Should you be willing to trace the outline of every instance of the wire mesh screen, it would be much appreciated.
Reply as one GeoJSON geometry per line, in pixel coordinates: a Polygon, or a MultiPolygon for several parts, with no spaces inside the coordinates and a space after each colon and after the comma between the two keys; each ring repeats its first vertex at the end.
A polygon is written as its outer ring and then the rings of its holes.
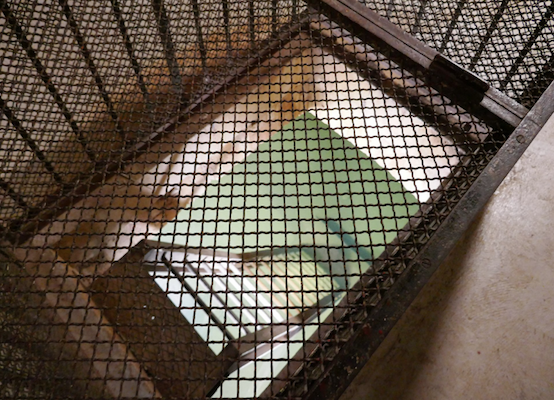
{"type": "MultiPolygon", "coordinates": [[[[301,397],[308,393],[365,318],[399,279],[517,126],[480,109],[465,98],[459,101],[423,75],[410,58],[361,30],[350,18],[317,2],[201,0],[63,1],[53,2],[1,1],[1,45],[0,238],[3,249],[0,253],[0,398],[210,398],[301,397]]],[[[550,78],[552,5],[500,2],[417,3],[366,4],[518,99],[533,104],[550,78]],[[471,34],[481,24],[487,28],[485,37],[471,34]]]]}
{"type": "Polygon", "coordinates": [[[414,1],[392,0],[375,1],[369,0],[361,0],[364,4],[392,21],[403,29],[472,71],[477,72],[493,85],[527,106],[532,106],[552,81],[553,52],[551,44],[554,38],[553,2],[537,0],[523,1],[437,1],[419,0],[414,1]]]}

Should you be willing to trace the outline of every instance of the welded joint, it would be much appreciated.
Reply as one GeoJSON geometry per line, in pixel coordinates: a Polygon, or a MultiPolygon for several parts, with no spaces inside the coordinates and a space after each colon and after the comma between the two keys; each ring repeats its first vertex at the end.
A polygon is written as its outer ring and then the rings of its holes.
{"type": "Polygon", "coordinates": [[[461,66],[438,52],[427,70],[427,80],[434,85],[440,87],[444,93],[448,96],[463,98],[467,101],[472,102],[480,103],[483,99],[490,86],[488,83],[475,74],[465,69],[461,66]]]}

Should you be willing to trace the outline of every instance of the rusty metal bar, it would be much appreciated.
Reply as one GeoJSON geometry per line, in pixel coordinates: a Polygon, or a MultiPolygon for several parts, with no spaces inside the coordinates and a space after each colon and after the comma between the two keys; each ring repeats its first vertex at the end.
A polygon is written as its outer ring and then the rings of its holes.
{"type": "Polygon", "coordinates": [[[204,36],[202,30],[202,26],[200,20],[200,10],[198,0],[192,0],[193,13],[194,17],[195,27],[198,40],[198,46],[200,54],[203,71],[206,74],[207,62],[207,53],[204,41],[204,36]]]}
{"type": "Polygon", "coordinates": [[[119,118],[101,77],[83,36],[74,17],[70,6],[67,0],[58,0],[60,6],[64,15],[77,42],[81,51],[81,54],[85,61],[93,77],[97,87],[106,106],[111,119],[114,121],[117,133],[119,134],[121,138],[125,138],[125,133],[120,123],[119,118]]]}
{"type": "Polygon", "coordinates": [[[214,258],[221,258],[228,261],[242,261],[244,256],[232,252],[216,250],[209,248],[199,248],[186,246],[182,246],[177,244],[170,244],[162,242],[145,239],[142,243],[145,246],[150,249],[166,249],[172,251],[178,251],[184,254],[189,253],[194,254],[200,256],[204,256],[214,258]]]}
{"type": "Polygon", "coordinates": [[[229,53],[232,49],[231,37],[230,28],[229,7],[229,1],[227,0],[222,0],[222,11],[224,24],[226,43],[228,55],[231,53],[229,53]]]}
{"type": "Polygon", "coordinates": [[[26,211],[28,211],[29,207],[22,197],[22,196],[15,192],[11,187],[8,182],[4,181],[0,176],[0,188],[14,201],[22,208],[26,211]]]}
{"type": "Polygon", "coordinates": [[[272,18],[272,33],[275,34],[277,30],[277,16],[278,4],[278,0],[272,0],[272,6],[271,10],[272,18]]]}
{"type": "Polygon", "coordinates": [[[173,266],[170,261],[166,259],[165,254],[162,257],[162,261],[175,278],[177,278],[190,295],[193,297],[198,304],[207,314],[214,323],[225,335],[228,339],[232,340],[233,337],[228,330],[226,324],[222,321],[216,316],[211,313],[211,307],[202,300],[194,288],[189,285],[184,276],[179,273],[173,266]]]}
{"type": "Polygon", "coordinates": [[[467,3],[467,0],[458,1],[456,9],[450,21],[446,32],[439,49],[439,52],[443,53],[452,36],[452,33],[456,26],[458,22],[458,20],[462,13],[463,9],[467,3]]]}
{"type": "Polygon", "coordinates": [[[500,6],[494,16],[491,23],[488,27],[486,32],[484,36],[482,37],[478,48],[472,57],[468,69],[473,71],[475,66],[479,60],[488,43],[497,27],[509,4],[510,0],[503,0],[500,6]]]}
{"type": "MultiPolygon", "coordinates": [[[[199,270],[193,267],[189,262],[185,261],[185,264],[189,264],[190,269],[193,271],[197,279],[210,289],[210,299],[215,298],[219,302],[220,302],[225,313],[229,313],[237,322],[239,326],[239,331],[243,330],[247,332],[246,328],[243,327],[241,323],[241,319],[239,315],[237,315],[236,311],[232,309],[227,306],[227,302],[222,298],[218,292],[212,290],[212,286],[206,279],[203,275],[199,273],[199,270]]],[[[213,308],[210,304],[209,306],[208,306],[210,310],[208,314],[211,318],[216,318],[211,311],[213,308]]],[[[228,326],[227,321],[223,321],[223,326],[228,326]]],[[[199,260],[199,264],[203,263],[203,261],[199,260]]],[[[193,295],[196,300],[198,296],[193,295]]],[[[214,280],[214,275],[210,277],[214,280]]],[[[229,295],[226,291],[225,296],[229,295]]],[[[208,269],[212,269],[208,265],[208,269]]],[[[229,336],[230,338],[233,336],[229,336]]]]}
{"type": "Polygon", "coordinates": [[[232,342],[236,344],[237,349],[243,354],[253,349],[260,344],[264,342],[271,342],[277,336],[281,335],[289,330],[291,325],[303,325],[312,318],[323,308],[330,306],[332,301],[332,295],[327,295],[314,305],[305,309],[297,315],[290,318],[285,321],[278,323],[274,323],[270,326],[257,330],[232,342]]]}
{"type": "Polygon", "coordinates": [[[548,84],[554,80],[554,55],[552,55],[550,59],[545,63],[540,71],[535,74],[527,83],[523,92],[518,98],[524,105],[532,106],[535,102],[541,95],[546,88],[548,84]]]}
{"type": "Polygon", "coordinates": [[[67,185],[63,180],[60,175],[56,172],[52,164],[46,157],[42,151],[31,137],[23,127],[21,123],[13,113],[4,100],[0,96],[0,108],[10,123],[26,143],[29,148],[42,163],[45,168],[53,177],[55,181],[63,187],[63,186],[67,185]]]}
{"type": "Polygon", "coordinates": [[[144,78],[142,74],[141,68],[135,55],[133,44],[127,30],[123,17],[119,0],[110,0],[112,6],[112,10],[122,36],[125,47],[133,69],[136,75],[139,87],[144,97],[146,103],[149,104],[148,97],[148,92],[144,78]]]}
{"type": "Polygon", "coordinates": [[[554,12],[554,1],[552,1],[550,5],[535,28],[533,32],[526,42],[524,47],[520,51],[517,58],[512,64],[509,70],[506,75],[503,79],[500,84],[501,89],[504,89],[511,79],[517,72],[523,61],[535,43],[537,39],[552,17],[554,12]]]}
{"type": "Polygon", "coordinates": [[[169,21],[165,7],[162,0],[152,0],[152,5],[154,12],[156,22],[168,68],[169,70],[173,94],[179,99],[181,99],[184,93],[183,92],[182,78],[175,51],[175,47],[172,36],[169,21]]]}
{"type": "Polygon", "coordinates": [[[251,43],[249,47],[252,48],[255,46],[256,35],[255,32],[255,21],[254,4],[254,0],[248,0],[248,21],[249,27],[250,41],[251,43]]]}
{"type": "Polygon", "coordinates": [[[319,313],[321,309],[328,305],[328,300],[331,296],[330,295],[314,306],[306,309],[296,316],[280,323],[276,323],[248,334],[231,342],[231,345],[239,351],[235,361],[228,371],[229,374],[235,371],[241,367],[257,359],[262,355],[266,353],[276,346],[283,343],[288,343],[291,336],[301,331],[302,327],[319,313]]]}
{"type": "Polygon", "coordinates": [[[96,159],[95,154],[88,148],[88,143],[73,118],[72,114],[68,109],[63,100],[46,69],[41,62],[26,35],[22,27],[17,19],[13,14],[9,6],[5,0],[0,0],[0,6],[5,17],[12,30],[15,34],[21,46],[31,61],[39,76],[44,83],[64,117],[69,124],[79,143],[83,148],[89,159],[94,163],[96,159]]]}
{"type": "Polygon", "coordinates": [[[420,5],[416,18],[412,27],[411,32],[414,35],[418,33],[419,33],[421,20],[423,17],[425,13],[425,9],[429,0],[419,0],[421,1],[420,5]]]}

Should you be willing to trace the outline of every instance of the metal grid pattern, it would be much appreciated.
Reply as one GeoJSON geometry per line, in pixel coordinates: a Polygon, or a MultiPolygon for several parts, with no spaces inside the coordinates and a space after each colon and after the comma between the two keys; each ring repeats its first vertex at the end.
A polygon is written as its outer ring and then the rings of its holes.
{"type": "MultiPolygon", "coordinates": [[[[411,38],[386,27],[387,34],[397,34],[393,43],[375,33],[336,2],[193,0],[95,1],[61,0],[57,2],[2,1],[0,68],[2,122],[0,148],[0,398],[232,398],[317,396],[330,370],[345,360],[344,349],[361,333],[378,345],[389,327],[366,323],[400,287],[421,287],[404,278],[420,270],[431,271],[441,257],[428,258],[428,249],[505,143],[530,141],[517,131],[527,109],[412,39],[417,36],[527,105],[536,102],[548,78],[550,22],[531,23],[538,17],[550,21],[552,5],[502,2],[460,2],[437,8],[433,2],[367,3],[407,30],[411,38]],[[491,33],[474,42],[454,40],[470,36],[478,14],[491,33]],[[498,41],[520,45],[519,56],[502,55],[509,47],[498,48],[498,41]],[[467,94],[457,95],[454,74],[466,78],[467,94]],[[506,35],[510,20],[518,27],[518,34],[506,35]],[[404,53],[399,43],[409,43],[417,53],[404,53]],[[489,55],[501,64],[488,65],[489,55]]],[[[531,132],[541,125],[542,117],[532,113],[531,132]]],[[[372,19],[366,8],[356,2],[358,14],[372,19]]]]}
{"type": "Polygon", "coordinates": [[[554,39],[554,2],[538,0],[521,1],[509,0],[500,1],[460,0],[446,1],[412,0],[360,0],[364,4],[396,24],[406,31],[470,70],[476,72],[496,87],[528,107],[533,105],[552,80],[553,53],[551,44],[554,39]]]}

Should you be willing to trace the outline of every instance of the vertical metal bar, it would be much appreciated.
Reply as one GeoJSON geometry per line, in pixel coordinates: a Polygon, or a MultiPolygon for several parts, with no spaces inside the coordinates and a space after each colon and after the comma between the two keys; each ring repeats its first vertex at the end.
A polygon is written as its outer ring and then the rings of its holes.
{"type": "Polygon", "coordinates": [[[539,72],[533,77],[529,79],[522,94],[518,97],[518,101],[525,106],[530,108],[540,98],[542,94],[548,87],[550,83],[554,81],[554,55],[552,55],[550,59],[544,65],[541,71],[539,72]]]}
{"type": "Polygon", "coordinates": [[[222,6],[224,25],[226,41],[227,51],[229,56],[231,53],[232,48],[231,41],[230,24],[229,9],[228,0],[222,0],[222,6]]]}
{"type": "Polygon", "coordinates": [[[491,38],[493,33],[496,29],[507,7],[510,0],[503,0],[500,6],[496,12],[491,23],[488,28],[477,50],[473,56],[470,62],[468,69],[473,71],[475,66],[479,60],[488,43],[491,38]]]}
{"type": "Polygon", "coordinates": [[[144,97],[147,104],[149,104],[148,97],[148,91],[141,70],[141,68],[135,55],[133,45],[130,37],[127,30],[120,7],[119,0],[111,0],[112,9],[118,25],[127,53],[132,65],[132,67],[137,77],[139,87],[144,97]]]}
{"type": "Polygon", "coordinates": [[[123,138],[125,138],[125,133],[119,121],[118,116],[100,75],[85,41],[83,36],[80,31],[67,0],[59,0],[59,4],[74,36],[79,46],[82,55],[92,75],[103,100],[108,110],[108,113],[114,122],[118,133],[123,138]]]}
{"type": "Polygon", "coordinates": [[[538,24],[524,46],[519,53],[518,56],[512,65],[509,71],[500,84],[501,89],[504,89],[508,83],[511,79],[516,73],[524,59],[531,49],[539,35],[546,26],[552,17],[554,10],[554,0],[553,0],[538,24]]]}
{"type": "Polygon", "coordinates": [[[44,154],[37,145],[27,132],[23,127],[20,122],[2,98],[0,96],[0,107],[3,113],[8,120],[38,159],[42,162],[46,170],[51,173],[55,181],[62,186],[66,185],[60,176],[55,170],[51,162],[47,160],[44,154]]]}
{"type": "Polygon", "coordinates": [[[200,11],[198,3],[198,0],[192,0],[194,20],[195,22],[195,28],[197,32],[198,42],[201,59],[203,71],[204,73],[206,70],[207,58],[207,54],[204,42],[201,23],[200,22],[200,11]]]}
{"type": "Polygon", "coordinates": [[[413,35],[419,33],[421,20],[425,12],[425,7],[427,6],[428,0],[421,0],[420,6],[417,14],[416,17],[415,21],[411,30],[413,35]]]}
{"type": "Polygon", "coordinates": [[[255,21],[254,4],[254,0],[249,0],[248,3],[249,25],[250,42],[251,42],[249,47],[254,49],[256,41],[255,28],[255,21]]]}
{"type": "Polygon", "coordinates": [[[272,32],[274,35],[277,31],[278,30],[277,25],[277,16],[278,0],[272,0],[272,32]]]}
{"type": "Polygon", "coordinates": [[[0,188],[4,190],[5,193],[21,207],[28,211],[30,207],[27,204],[19,194],[14,191],[11,187],[8,182],[4,181],[0,176],[0,188]]]}
{"type": "Polygon", "coordinates": [[[21,26],[12,12],[5,0],[0,0],[0,6],[5,17],[12,30],[15,34],[21,46],[29,58],[41,79],[44,83],[64,117],[69,124],[79,143],[83,148],[88,157],[93,162],[97,161],[94,153],[89,149],[87,140],[84,137],[79,128],[73,119],[71,112],[67,108],[62,98],[57,89],[52,82],[51,78],[42,64],[33,48],[31,43],[26,36],[21,26]]]}
{"type": "Polygon", "coordinates": [[[456,9],[451,19],[445,35],[438,52],[444,52],[448,43],[451,39],[452,33],[456,26],[464,8],[467,3],[467,0],[458,1],[456,9]]]}
{"type": "Polygon", "coordinates": [[[171,33],[169,22],[165,8],[163,4],[163,0],[152,0],[152,5],[154,12],[166,60],[171,77],[171,79],[173,94],[180,100],[183,94],[183,90],[181,74],[175,52],[175,48],[171,33]]]}

